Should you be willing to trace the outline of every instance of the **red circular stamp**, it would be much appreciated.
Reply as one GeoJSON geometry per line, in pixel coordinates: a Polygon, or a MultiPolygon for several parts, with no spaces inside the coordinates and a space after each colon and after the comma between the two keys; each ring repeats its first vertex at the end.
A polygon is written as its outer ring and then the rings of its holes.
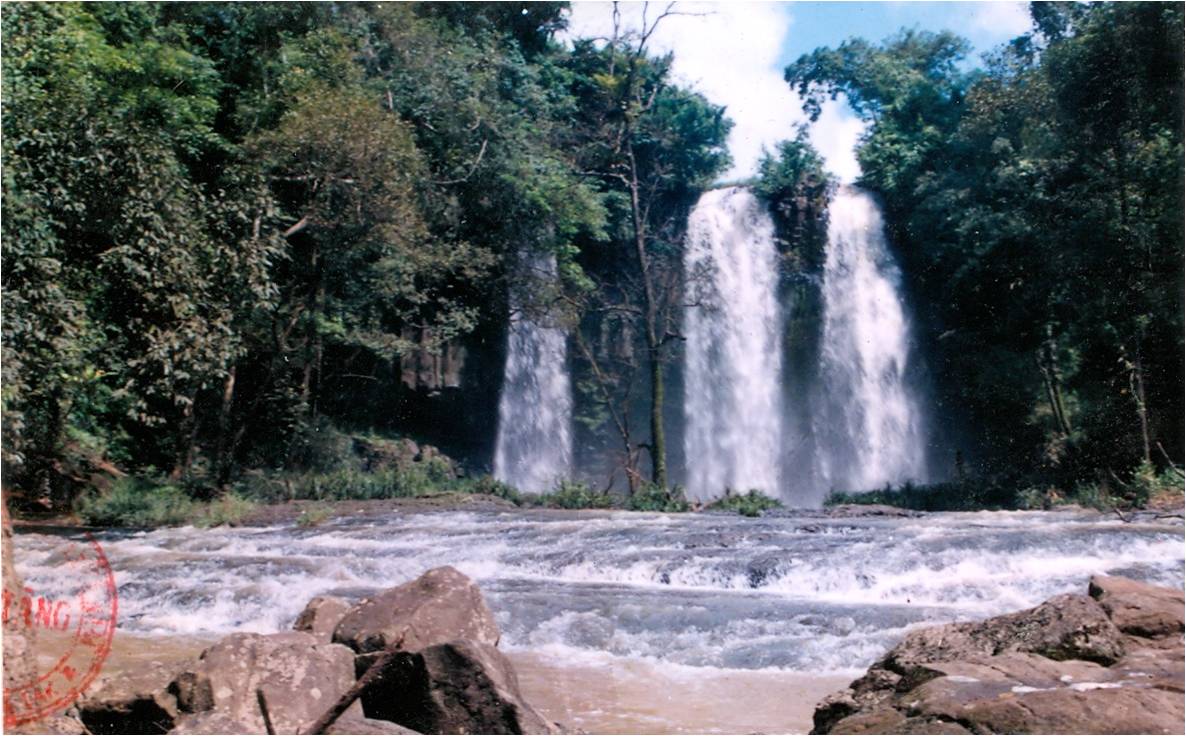
{"type": "Polygon", "coordinates": [[[116,584],[109,564],[100,544],[88,533],[85,542],[71,542],[54,554],[60,592],[42,595],[28,585],[18,594],[8,590],[3,591],[3,624],[6,632],[23,630],[37,640],[38,651],[60,653],[52,665],[39,667],[24,679],[10,683],[4,690],[4,726],[10,728],[62,712],[81,695],[99,673],[110,652],[116,626],[118,606],[116,584]]]}

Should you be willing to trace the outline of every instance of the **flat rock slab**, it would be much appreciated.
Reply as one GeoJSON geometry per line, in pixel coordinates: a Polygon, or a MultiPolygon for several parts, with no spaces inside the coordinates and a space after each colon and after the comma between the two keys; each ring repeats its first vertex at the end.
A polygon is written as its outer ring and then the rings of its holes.
{"type": "Polygon", "coordinates": [[[1182,628],[1182,592],[1119,578],[1096,576],[1089,587],[1089,595],[1061,595],[1028,610],[973,623],[948,624],[913,632],[842,692],[829,695],[816,707],[814,733],[1182,733],[1186,717],[1183,695],[1186,674],[1182,628]]]}
{"type": "Polygon", "coordinates": [[[1098,601],[1119,630],[1127,634],[1149,638],[1163,638],[1182,634],[1186,627],[1186,602],[1182,591],[1151,585],[1122,577],[1098,575],[1092,577],[1089,586],[1089,595],[1098,601]]]}

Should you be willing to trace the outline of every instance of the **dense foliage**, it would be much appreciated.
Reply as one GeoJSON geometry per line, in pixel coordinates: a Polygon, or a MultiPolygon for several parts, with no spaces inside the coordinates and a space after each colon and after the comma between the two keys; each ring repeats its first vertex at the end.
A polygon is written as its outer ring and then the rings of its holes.
{"type": "Polygon", "coordinates": [[[967,462],[990,474],[1022,472],[1068,489],[1084,481],[1134,492],[1142,477],[1182,459],[1183,450],[1183,7],[1154,3],[1034,3],[1035,30],[987,56],[985,68],[967,73],[961,63],[969,45],[952,34],[905,31],[877,46],[858,39],[805,55],[786,69],[786,80],[804,96],[807,112],[817,112],[825,97],[841,95],[872,125],[859,149],[863,185],[879,194],[922,321],[924,349],[938,382],[937,412],[965,418],[962,434],[953,445],[972,449],[967,462]]]}
{"type": "MultiPolygon", "coordinates": [[[[439,465],[426,449],[415,468],[373,470],[357,453],[375,436],[415,435],[427,424],[491,440],[510,295],[569,328],[581,467],[610,481],[600,490],[568,482],[555,493],[555,504],[679,511],[688,503],[669,483],[665,426],[677,412],[683,242],[687,211],[728,165],[726,111],[672,81],[670,57],[651,54],[648,43],[665,14],[605,39],[557,43],[564,3],[504,3],[9,3],[3,9],[3,443],[6,489],[55,507],[78,497],[88,519],[148,523],[192,517],[194,499],[219,497],[212,520],[245,513],[237,492],[256,500],[372,498],[464,490],[517,499],[516,490],[439,465]],[[443,363],[468,349],[467,389],[442,402],[443,363]],[[524,268],[536,256],[555,260],[557,278],[524,268]]],[[[858,39],[804,56],[785,72],[813,115],[827,97],[841,95],[871,124],[859,152],[864,184],[882,199],[936,385],[935,413],[958,424],[943,440],[960,485],[970,476],[1027,475],[1033,494],[1110,485],[1135,501],[1148,497],[1183,453],[1183,9],[1179,4],[1044,4],[1033,6],[1035,28],[967,71],[968,44],[953,34],[906,31],[878,45],[858,39]]],[[[753,189],[771,206],[780,240],[789,391],[799,391],[817,367],[819,279],[829,178],[803,133],[765,156],[753,189]]],[[[762,500],[746,496],[725,505],[758,514],[762,500]]]]}
{"type": "MultiPolygon", "coordinates": [[[[3,12],[3,324],[5,485],[54,505],[90,486],[95,472],[171,478],[175,485],[158,485],[159,507],[176,509],[177,488],[197,496],[222,494],[249,470],[341,474],[341,430],[401,433],[405,417],[377,398],[398,395],[407,360],[426,360],[467,335],[498,345],[507,320],[506,296],[523,252],[555,256],[573,321],[612,301],[640,305],[640,291],[607,283],[626,272],[644,286],[672,276],[660,263],[676,245],[686,207],[724,163],[724,112],[667,80],[670,59],[654,58],[628,35],[609,43],[563,48],[552,35],[564,25],[564,4],[76,4],[13,3],[3,12]]],[[[660,327],[667,304],[656,296],[643,323],[660,327]]],[[[120,499],[150,492],[123,480],[114,491],[120,499]]]]}

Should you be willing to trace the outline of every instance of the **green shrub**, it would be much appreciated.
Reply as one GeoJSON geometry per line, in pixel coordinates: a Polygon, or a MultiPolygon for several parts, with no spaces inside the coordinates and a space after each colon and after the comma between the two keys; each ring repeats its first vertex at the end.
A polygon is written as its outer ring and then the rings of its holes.
{"type": "Polygon", "coordinates": [[[569,480],[560,480],[552,492],[538,497],[538,504],[553,508],[570,509],[607,509],[616,507],[615,498],[610,494],[593,490],[583,483],[569,480]]]}
{"type": "Polygon", "coordinates": [[[91,492],[80,497],[76,505],[77,514],[87,523],[98,526],[146,527],[192,523],[196,517],[196,505],[180,487],[143,478],[127,477],[117,480],[106,493],[91,492]]]}
{"type": "Polygon", "coordinates": [[[1108,511],[1116,507],[1116,503],[1107,490],[1098,483],[1090,482],[1080,482],[1074,486],[1073,490],[1062,503],[1073,503],[1086,508],[1091,508],[1103,511],[1108,511]]]}
{"type": "Polygon", "coordinates": [[[832,492],[825,501],[825,506],[848,504],[868,505],[877,504],[922,511],[968,511],[990,509],[1010,509],[1027,508],[1030,501],[1041,503],[1031,490],[1027,499],[1022,494],[1028,492],[1017,490],[1021,484],[1017,480],[992,478],[988,479],[968,479],[963,481],[922,485],[908,483],[895,489],[887,485],[884,489],[865,492],[832,492]]]}
{"type": "Polygon", "coordinates": [[[316,504],[305,507],[296,520],[297,526],[304,528],[310,528],[319,525],[329,519],[333,514],[333,508],[325,504],[316,504]]]}
{"type": "Polygon", "coordinates": [[[119,478],[106,493],[92,492],[81,496],[76,503],[75,509],[81,519],[90,525],[124,527],[147,527],[193,525],[203,526],[238,525],[255,509],[255,504],[236,494],[226,494],[210,502],[195,501],[180,486],[151,478],[137,477],[119,478]]]}
{"type": "Polygon", "coordinates": [[[751,490],[747,493],[742,495],[727,495],[708,506],[708,510],[716,510],[735,511],[745,517],[759,517],[766,510],[783,507],[781,502],[756,490],[751,490]]]}
{"type": "Polygon", "coordinates": [[[488,474],[479,477],[470,479],[462,479],[457,485],[459,491],[473,494],[494,496],[505,499],[519,505],[525,504],[523,497],[515,487],[497,480],[488,474]]]}
{"type": "Polygon", "coordinates": [[[450,491],[458,481],[439,479],[441,470],[426,462],[424,467],[416,465],[406,470],[388,469],[370,472],[349,468],[317,473],[257,474],[246,476],[236,487],[246,497],[265,503],[277,503],[292,500],[312,500],[325,501],[406,498],[450,491]]]}
{"type": "Polygon", "coordinates": [[[654,483],[646,483],[637,489],[626,501],[626,508],[635,511],[665,512],[672,513],[685,512],[690,509],[682,487],[678,486],[668,489],[654,483]]]}
{"type": "Polygon", "coordinates": [[[235,493],[227,493],[209,502],[199,504],[200,516],[195,523],[200,526],[237,526],[241,524],[255,511],[257,504],[235,493]]]}
{"type": "Polygon", "coordinates": [[[296,427],[289,451],[289,461],[302,468],[315,472],[330,472],[339,468],[352,465],[356,460],[351,437],[335,427],[331,422],[323,417],[310,424],[301,424],[296,427]]]}
{"type": "Polygon", "coordinates": [[[1183,495],[1183,484],[1186,479],[1180,471],[1172,466],[1160,471],[1151,463],[1145,461],[1134,470],[1131,481],[1122,488],[1122,497],[1127,506],[1146,507],[1153,501],[1159,501],[1169,497],[1179,497],[1183,495]]]}

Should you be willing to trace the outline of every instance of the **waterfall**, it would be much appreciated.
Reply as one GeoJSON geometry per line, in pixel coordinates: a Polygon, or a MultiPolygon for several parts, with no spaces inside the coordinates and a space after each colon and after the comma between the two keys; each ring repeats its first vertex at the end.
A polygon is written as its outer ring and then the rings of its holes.
{"type": "Polygon", "coordinates": [[[812,429],[816,442],[819,479],[824,490],[870,490],[890,484],[925,481],[925,455],[922,423],[917,403],[906,380],[910,354],[910,327],[901,296],[901,274],[887,247],[880,211],[871,196],[858,188],[843,185],[835,194],[830,205],[823,289],[823,334],[821,347],[819,388],[813,413],[812,429]]]}
{"type": "Polygon", "coordinates": [[[705,192],[690,215],[684,261],[686,290],[690,306],[686,309],[685,434],[688,497],[702,501],[721,496],[727,488],[741,493],[754,488],[778,497],[780,490],[780,464],[782,437],[781,384],[782,362],[781,336],[782,320],[777,297],[778,265],[773,222],[762,204],[746,189],[735,187],[705,192]]]}
{"type": "Polygon", "coordinates": [[[528,493],[544,493],[551,489],[557,480],[570,476],[572,452],[571,420],[572,398],[566,358],[566,331],[550,323],[546,311],[535,306],[536,295],[555,287],[557,268],[554,256],[524,256],[519,259],[520,278],[509,294],[512,318],[508,331],[503,385],[499,405],[499,418],[493,475],[498,479],[528,493]]]}

